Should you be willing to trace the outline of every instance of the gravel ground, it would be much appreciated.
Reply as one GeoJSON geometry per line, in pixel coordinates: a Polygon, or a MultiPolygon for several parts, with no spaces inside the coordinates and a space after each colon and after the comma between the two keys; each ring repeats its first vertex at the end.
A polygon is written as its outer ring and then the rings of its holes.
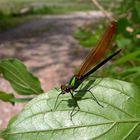
{"type": "MultiPolygon", "coordinates": [[[[36,17],[31,21],[15,28],[0,34],[0,58],[7,58],[12,57],[17,58],[23,61],[31,72],[38,76],[41,82],[43,88],[46,92],[52,88],[58,86],[68,80],[68,78],[72,75],[75,68],[77,66],[81,63],[83,57],[88,53],[85,49],[85,51],[79,46],[77,41],[73,37],[73,32],[77,27],[87,23],[91,21],[95,21],[104,16],[101,12],[88,12],[84,13],[79,11],[79,13],[60,15],[46,16],[36,17]]],[[[8,103],[0,102],[0,129],[5,128],[10,118],[15,115],[21,110],[24,105],[22,104],[18,104],[14,106],[8,103]]],[[[0,78],[0,90],[9,91],[13,92],[8,83],[4,80],[0,78]]]]}

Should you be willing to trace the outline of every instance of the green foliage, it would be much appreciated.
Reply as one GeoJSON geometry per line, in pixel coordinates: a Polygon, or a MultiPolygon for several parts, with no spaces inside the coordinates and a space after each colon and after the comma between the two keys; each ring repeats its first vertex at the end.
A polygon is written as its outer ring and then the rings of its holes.
{"type": "Polygon", "coordinates": [[[18,25],[19,24],[26,22],[24,21],[28,19],[25,18],[15,17],[13,17],[10,15],[4,14],[4,13],[0,11],[0,31],[2,31],[6,30],[10,28],[12,28],[18,25]]]}
{"type": "Polygon", "coordinates": [[[86,27],[88,28],[83,28],[79,27],[74,33],[74,37],[78,40],[79,40],[79,44],[86,47],[90,47],[94,46],[97,42],[97,41],[99,38],[102,30],[97,30],[97,32],[91,32],[91,28],[86,27]]]}
{"type": "Polygon", "coordinates": [[[16,0],[1,0],[0,3],[0,8],[2,11],[3,12],[10,15],[10,14],[15,15],[16,15],[20,16],[22,12],[21,13],[22,9],[26,9],[27,8],[28,10],[26,14],[26,15],[29,14],[52,14],[67,13],[75,11],[80,11],[91,10],[95,8],[94,5],[90,4],[93,3],[89,0],[86,1],[76,0],[72,2],[70,1],[72,0],[56,0],[58,1],[52,0],[39,0],[41,1],[35,0],[16,0]]]}
{"type": "MultiPolygon", "coordinates": [[[[103,74],[102,72],[102,76],[105,73],[113,77],[118,78],[136,83],[140,86],[140,77],[138,80],[137,75],[138,77],[139,73],[137,70],[133,75],[128,72],[124,72],[127,71],[137,68],[139,66],[140,58],[140,54],[139,50],[140,40],[140,1],[138,0],[123,0],[119,2],[121,3],[117,3],[117,0],[112,2],[115,4],[111,7],[110,11],[117,17],[118,21],[118,26],[117,35],[114,43],[116,46],[116,50],[118,46],[118,48],[122,48],[122,52],[121,55],[116,61],[116,63],[114,59],[113,65],[114,64],[112,69],[108,68],[105,68],[109,70],[105,70],[103,74]],[[118,66],[118,67],[119,68],[114,71],[114,67],[118,66]],[[118,73],[115,76],[114,73],[118,73]],[[124,75],[123,77],[119,75],[124,75]],[[108,71],[108,74],[106,72],[108,71]]],[[[95,27],[95,23],[91,23],[87,26],[82,27],[82,30],[78,28],[75,32],[74,35],[81,45],[85,47],[94,47],[97,42],[99,38],[99,33],[101,37],[101,29],[100,27],[99,29],[101,22],[96,28],[96,33],[94,34],[95,27]]],[[[115,46],[113,50],[112,48],[112,53],[114,52],[115,46]]],[[[106,28],[101,28],[103,29],[105,29],[106,28]]]]}
{"type": "Polygon", "coordinates": [[[7,92],[0,91],[0,100],[7,102],[9,102],[13,104],[14,104],[14,100],[15,98],[13,94],[5,93],[7,92]]]}
{"type": "Polygon", "coordinates": [[[41,1],[35,0],[28,0],[30,1],[24,0],[4,0],[0,0],[0,31],[4,31],[6,30],[14,27],[31,19],[32,18],[27,15],[33,15],[52,14],[57,14],[68,13],[78,11],[86,11],[91,10],[95,8],[91,3],[91,1],[89,0],[85,2],[78,0],[74,0],[76,1],[72,2],[69,0],[56,0],[58,1],[46,0],[41,1]]]}
{"type": "MultiPolygon", "coordinates": [[[[43,93],[43,89],[42,91],[40,83],[38,79],[38,78],[34,76],[29,72],[28,71],[24,64],[22,64],[22,62],[16,59],[4,59],[0,61],[0,71],[5,79],[9,81],[14,90],[19,94],[24,95],[39,94],[43,93]]],[[[0,99],[11,102],[11,98],[12,100],[13,96],[7,94],[7,96],[5,92],[1,93],[0,99]]]]}
{"type": "Polygon", "coordinates": [[[14,90],[19,94],[26,95],[35,94],[39,94],[43,92],[43,91],[40,86],[40,83],[37,77],[33,76],[32,74],[27,71],[27,69],[24,64],[22,64],[19,60],[15,59],[5,59],[0,61],[0,69],[5,79],[9,81],[14,90]]]}
{"type": "Polygon", "coordinates": [[[124,63],[128,63],[126,62],[133,60],[131,61],[135,61],[140,62],[140,56],[139,58],[140,54],[140,50],[136,51],[135,51],[131,53],[127,54],[124,56],[123,56],[119,59],[115,61],[115,64],[118,65],[123,65],[124,63]]]}
{"type": "Polygon", "coordinates": [[[121,78],[122,79],[127,81],[128,80],[132,82],[138,84],[136,85],[140,85],[140,78],[139,80],[140,76],[140,68],[138,65],[137,67],[131,68],[130,68],[127,70],[126,70],[119,75],[121,78]]]}
{"type": "MultiPolygon", "coordinates": [[[[107,78],[105,79],[97,79],[94,83],[92,80],[84,82],[79,88],[79,92],[75,94],[76,103],[71,97],[69,93],[59,98],[56,110],[53,110],[57,95],[61,93],[54,89],[45,94],[40,95],[27,104],[27,105],[19,115],[11,119],[7,127],[0,135],[6,140],[15,140],[19,139],[26,140],[31,140],[38,139],[36,140],[57,139],[92,139],[109,140],[116,139],[114,140],[123,139],[138,139],[140,136],[139,131],[140,133],[140,90],[136,85],[121,81],[107,78]],[[99,106],[93,99],[93,97],[89,92],[81,91],[82,89],[87,90],[88,88],[92,92],[103,107],[99,106]],[[71,118],[70,115],[74,107],[76,107],[71,118]],[[77,105],[81,108],[78,111],[77,105]]],[[[113,9],[114,14],[118,17],[118,32],[115,45],[123,50],[120,58],[114,62],[112,66],[104,70],[102,76],[106,73],[111,74],[110,77],[114,77],[135,83],[140,86],[140,69],[139,65],[140,59],[140,52],[138,48],[139,44],[139,39],[137,36],[140,32],[140,2],[137,0],[122,0],[119,7],[113,9]],[[114,67],[118,66],[118,69],[114,69],[114,67]]],[[[4,78],[9,81],[14,90],[21,95],[31,95],[33,94],[37,95],[43,93],[39,80],[29,72],[25,66],[17,59],[5,59],[0,61],[0,71],[4,78]]],[[[95,26],[91,25],[80,28],[78,28],[74,35],[76,39],[78,39],[81,45],[88,47],[95,45],[100,35],[102,30],[100,26],[96,27],[96,32],[92,32],[95,26]]],[[[66,7],[57,7],[53,6],[51,7],[45,6],[43,7],[29,10],[27,14],[62,13],[68,11],[74,11],[75,7],[68,8],[66,7]]],[[[14,26],[18,23],[13,21],[13,16],[21,15],[18,12],[14,15],[10,14],[8,15],[1,13],[0,14],[1,19],[0,24],[1,29],[14,26]]],[[[11,93],[0,91],[0,99],[6,102],[10,102],[11,103],[29,101],[31,98],[17,98],[11,93]]]]}
{"type": "Polygon", "coordinates": [[[56,98],[59,93],[58,91],[54,89],[50,91],[46,94],[41,95],[29,102],[20,114],[12,119],[9,123],[8,127],[0,135],[6,140],[16,140],[20,139],[25,140],[44,140],[48,139],[57,140],[74,140],[72,139],[81,140],[86,139],[115,140],[120,140],[124,139],[131,140],[137,140],[140,136],[140,93],[140,89],[136,85],[129,83],[112,79],[107,78],[103,79],[98,79],[94,82],[92,81],[88,81],[84,82],[79,89],[80,90],[84,89],[85,90],[91,88],[91,91],[95,96],[103,107],[99,106],[93,99],[90,93],[79,91],[75,96],[80,109],[76,114],[77,107],[71,119],[70,114],[75,105],[74,101],[69,94],[64,95],[59,98],[58,103],[57,109],[52,111],[56,100],[56,98]]]}
{"type": "Polygon", "coordinates": [[[116,65],[120,65],[121,63],[121,68],[122,66],[123,70],[120,74],[121,76],[119,77],[123,80],[125,80],[133,82],[139,85],[140,87],[140,79],[138,78],[140,74],[140,71],[136,71],[137,68],[140,61],[140,55],[139,46],[140,38],[137,37],[140,32],[140,10],[140,2],[137,0],[133,0],[127,1],[125,0],[120,4],[124,5],[124,6],[118,9],[118,15],[121,15],[127,13],[124,17],[122,15],[120,19],[119,17],[118,24],[118,32],[116,44],[118,47],[122,48],[123,52],[123,56],[116,61],[116,65]]]}

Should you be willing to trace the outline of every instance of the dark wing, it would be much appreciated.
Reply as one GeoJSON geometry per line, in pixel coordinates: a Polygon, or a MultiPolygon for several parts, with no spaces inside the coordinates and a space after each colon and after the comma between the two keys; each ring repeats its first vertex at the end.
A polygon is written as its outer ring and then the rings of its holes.
{"type": "Polygon", "coordinates": [[[107,29],[98,43],[95,49],[92,49],[88,56],[87,56],[85,60],[81,66],[81,67],[78,73],[76,74],[79,78],[86,74],[87,72],[91,70],[91,68],[93,68],[99,61],[103,56],[108,48],[109,48],[111,42],[114,34],[116,32],[117,24],[115,21],[112,21],[110,25],[107,29]]]}

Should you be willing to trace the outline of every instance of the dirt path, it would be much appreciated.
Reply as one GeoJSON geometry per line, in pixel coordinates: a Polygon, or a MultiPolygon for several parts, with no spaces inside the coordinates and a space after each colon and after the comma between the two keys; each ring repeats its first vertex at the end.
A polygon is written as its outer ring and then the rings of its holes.
{"type": "MultiPolygon", "coordinates": [[[[35,18],[31,21],[20,26],[10,30],[0,35],[0,58],[14,57],[18,58],[24,62],[31,72],[38,76],[42,84],[43,89],[46,91],[54,87],[59,86],[71,76],[76,66],[80,64],[82,57],[86,55],[86,53],[81,53],[83,52],[78,43],[72,36],[73,32],[77,27],[82,25],[90,21],[95,21],[103,16],[103,14],[99,12],[93,12],[83,13],[81,12],[79,13],[55,16],[44,16],[35,18]]],[[[19,104],[14,107],[7,103],[0,102],[0,129],[4,128],[7,124],[9,118],[17,113],[21,109],[23,105],[19,105],[19,104]]],[[[11,90],[6,82],[0,79],[0,89],[7,91],[11,90]]]]}

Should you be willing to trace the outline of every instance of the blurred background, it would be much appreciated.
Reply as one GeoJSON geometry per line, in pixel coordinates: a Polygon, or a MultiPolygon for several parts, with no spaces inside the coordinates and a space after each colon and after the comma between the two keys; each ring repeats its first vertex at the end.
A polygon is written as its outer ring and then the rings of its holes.
{"type": "MultiPolygon", "coordinates": [[[[97,0],[49,0],[0,0],[0,59],[9,58],[17,58],[21,60],[33,74],[38,77],[45,92],[55,87],[60,87],[61,84],[67,82],[68,80],[78,68],[82,61],[90,50],[91,48],[95,47],[95,45],[108,24],[108,15],[118,20],[118,29],[115,41],[113,43],[113,47],[109,50],[112,54],[117,48],[122,48],[121,54],[115,58],[93,75],[97,77],[110,77],[134,83],[140,87],[140,14],[140,0],[97,0]]],[[[10,118],[18,113],[22,109],[25,104],[17,104],[14,106],[9,103],[0,102],[0,130],[5,128],[10,118]]],[[[7,81],[6,82],[1,75],[0,80],[0,91],[10,92],[14,92],[7,81]]]]}

